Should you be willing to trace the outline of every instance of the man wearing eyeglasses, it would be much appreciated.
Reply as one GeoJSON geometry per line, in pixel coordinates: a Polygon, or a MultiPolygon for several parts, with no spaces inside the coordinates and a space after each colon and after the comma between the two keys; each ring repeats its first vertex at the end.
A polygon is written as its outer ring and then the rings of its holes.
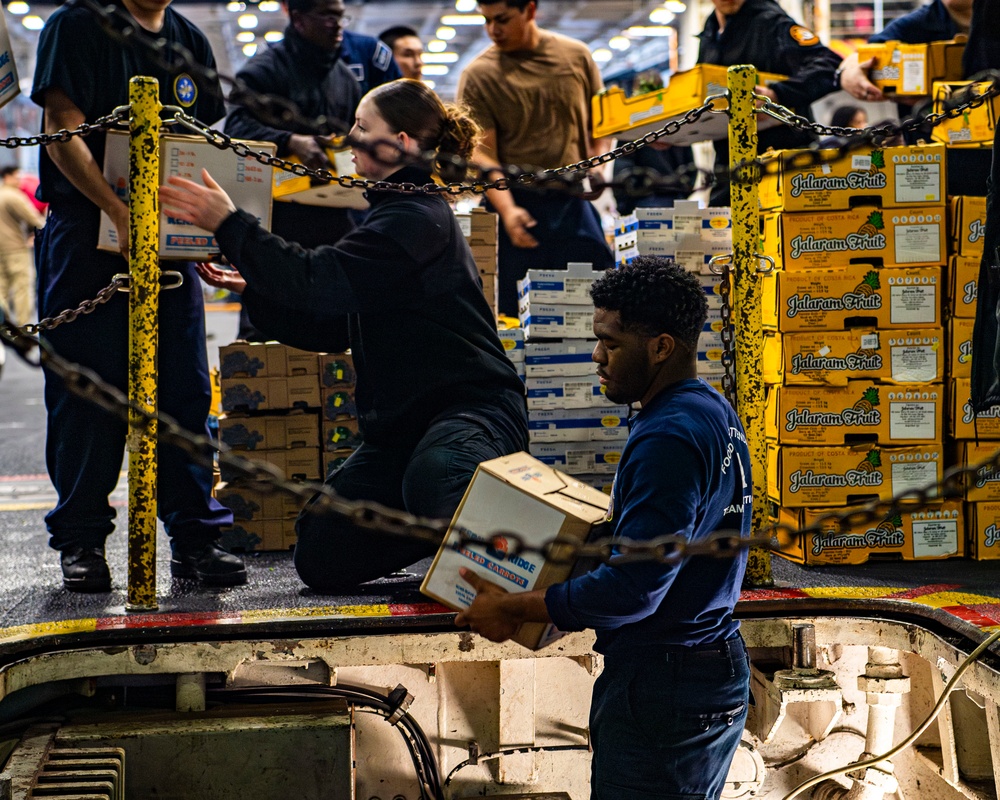
{"type": "MultiPolygon", "coordinates": [[[[322,133],[347,133],[362,95],[361,85],[340,57],[345,26],[349,20],[343,0],[287,0],[289,22],[283,39],[257,54],[236,74],[243,87],[233,89],[230,99],[236,105],[227,118],[224,130],[233,137],[274,142],[280,158],[294,157],[310,168],[331,169],[326,151],[331,139],[322,133]],[[266,103],[260,108],[262,96],[291,101],[297,117],[287,121],[275,119],[284,110],[281,103],[266,103]],[[324,131],[311,126],[310,121],[322,117],[328,121],[324,131]]],[[[275,201],[272,213],[272,231],[307,248],[334,243],[355,227],[347,209],[275,201]]],[[[260,339],[244,313],[240,320],[240,338],[260,339]]],[[[343,338],[346,346],[346,319],[343,338]]]]}
{"type": "MultiPolygon", "coordinates": [[[[476,163],[485,168],[514,164],[534,169],[551,169],[583,160],[602,152],[610,142],[592,138],[591,97],[603,89],[600,73],[585,43],[539,28],[536,22],[536,0],[482,0],[478,5],[493,45],[475,58],[461,74],[457,95],[485,131],[475,155],[476,163]]],[[[487,191],[488,206],[499,214],[501,221],[498,259],[500,312],[518,315],[516,283],[530,269],[565,269],[567,262],[591,262],[597,271],[613,266],[613,257],[605,239],[598,212],[589,201],[557,190],[545,191],[519,188],[487,191]]],[[[490,181],[502,176],[499,169],[488,173],[490,181]]]]}

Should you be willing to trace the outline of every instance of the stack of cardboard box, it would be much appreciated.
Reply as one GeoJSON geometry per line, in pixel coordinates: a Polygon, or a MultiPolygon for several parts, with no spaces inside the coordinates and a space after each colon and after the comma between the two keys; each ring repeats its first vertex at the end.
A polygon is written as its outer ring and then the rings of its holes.
{"type": "Polygon", "coordinates": [[[663,208],[649,207],[636,209],[634,214],[617,220],[615,231],[615,253],[618,263],[628,263],[637,255],[660,256],[670,258],[698,277],[706,293],[709,304],[709,315],[698,345],[698,375],[720,390],[724,373],[721,311],[722,301],[720,290],[722,278],[709,267],[712,259],[732,252],[732,228],[730,208],[701,208],[697,201],[677,201],[673,207],[663,208]]]}
{"type": "MultiPolygon", "coordinates": [[[[952,253],[949,260],[951,275],[948,303],[950,340],[950,418],[949,432],[954,438],[953,460],[962,464],[977,464],[989,459],[1000,447],[1000,406],[977,415],[973,413],[971,403],[972,336],[977,304],[979,268],[983,253],[983,230],[985,223],[985,197],[952,197],[950,203],[952,235],[952,253]]],[[[1000,535],[996,532],[1000,518],[1000,471],[981,469],[965,486],[968,553],[975,559],[1000,559],[1000,535]]]]}
{"type": "Polygon", "coordinates": [[[344,462],[361,443],[355,396],[356,378],[353,359],[349,352],[319,355],[319,380],[321,396],[321,430],[322,474],[324,479],[337,467],[344,462]]]}
{"type": "Polygon", "coordinates": [[[484,294],[496,318],[498,308],[497,259],[498,215],[480,208],[474,208],[467,214],[458,214],[457,218],[472,252],[482,282],[484,294]]]}
{"type": "MultiPolygon", "coordinates": [[[[318,414],[321,402],[318,354],[297,350],[277,343],[257,344],[238,342],[220,348],[221,403],[224,414],[219,420],[219,441],[249,459],[264,461],[279,469],[289,479],[320,480],[320,428],[318,414]]],[[[240,474],[225,462],[220,467],[222,482],[216,488],[216,497],[234,512],[234,526],[223,532],[223,543],[233,550],[284,550],[295,544],[294,521],[303,501],[278,492],[267,491],[260,485],[239,481],[240,474]]]]}
{"type": "MultiPolygon", "coordinates": [[[[766,175],[760,187],[765,253],[775,259],[778,269],[763,278],[764,380],[768,384],[766,419],[768,443],[767,490],[780,520],[793,526],[807,525],[825,511],[930,485],[941,478],[946,462],[943,438],[946,351],[941,302],[945,292],[946,178],[944,147],[929,146],[858,150],[840,162],[801,168],[782,167],[766,175]]],[[[874,556],[930,560],[964,553],[963,508],[954,500],[922,513],[906,514],[858,529],[830,529],[809,539],[782,542],[785,555],[805,563],[861,563],[874,556]]]]}
{"type": "Polygon", "coordinates": [[[525,278],[518,283],[520,314],[524,335],[524,371],[526,379],[530,451],[535,458],[573,476],[582,482],[604,489],[609,488],[627,433],[628,407],[608,402],[596,373],[596,366],[591,358],[596,341],[593,337],[593,304],[589,294],[590,285],[602,275],[589,264],[570,263],[565,270],[529,270],[525,278]]]}

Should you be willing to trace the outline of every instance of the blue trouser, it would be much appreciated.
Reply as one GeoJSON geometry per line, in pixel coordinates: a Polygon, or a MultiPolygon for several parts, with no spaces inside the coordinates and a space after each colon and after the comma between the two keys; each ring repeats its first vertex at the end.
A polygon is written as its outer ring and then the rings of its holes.
{"type": "MultiPolygon", "coordinates": [[[[517,205],[526,209],[536,221],[536,225],[527,231],[540,243],[535,248],[519,248],[512,243],[501,221],[499,225],[498,252],[498,310],[512,317],[518,317],[517,281],[524,278],[528,269],[554,270],[565,269],[568,262],[590,262],[595,270],[603,270],[614,266],[614,257],[607,243],[598,212],[590,202],[558,191],[538,191],[513,189],[511,193],[517,205]]],[[[489,211],[496,210],[487,203],[489,211]]]]}
{"type": "MultiPolygon", "coordinates": [[[[58,495],[57,506],[45,516],[51,547],[100,546],[113,530],[115,512],[107,500],[118,481],[122,465],[127,427],[124,421],[69,392],[60,378],[45,370],[45,403],[48,411],[46,453],[48,471],[58,495]]],[[[191,263],[167,263],[163,268],[180,270],[186,278],[183,287],[160,293],[158,407],[189,431],[207,435],[206,423],[211,399],[206,349],[203,300],[200,282],[191,263]]],[[[97,250],[97,210],[91,203],[53,205],[46,226],[38,233],[37,256],[40,319],[94,297],[117,274],[128,270],[122,256],[97,250]]],[[[217,538],[219,526],[232,524],[232,513],[211,497],[212,471],[209,466],[196,465],[176,447],[158,446],[157,511],[169,535],[176,540],[211,541],[217,538]]],[[[63,358],[90,368],[106,381],[125,392],[128,373],[128,297],[122,293],[91,313],[44,333],[45,341],[63,358]]]]}
{"type": "MultiPolygon", "coordinates": [[[[462,409],[437,417],[414,448],[363,443],[325,482],[341,496],[350,500],[367,500],[422,516],[449,520],[454,514],[479,463],[525,449],[528,443],[505,432],[505,428],[490,423],[489,413],[497,409],[481,409],[473,415],[462,409]]],[[[314,499],[298,517],[294,564],[302,581],[317,591],[348,594],[361,583],[384,576],[437,552],[438,544],[405,539],[358,527],[345,520],[317,511],[314,499]]]]}
{"type": "Polygon", "coordinates": [[[749,695],[749,660],[740,634],[722,642],[691,648],[658,648],[652,645],[636,651],[606,656],[604,670],[595,683],[590,718],[593,751],[591,800],[666,800],[679,797],[713,800],[718,799],[743,730],[749,695]]]}

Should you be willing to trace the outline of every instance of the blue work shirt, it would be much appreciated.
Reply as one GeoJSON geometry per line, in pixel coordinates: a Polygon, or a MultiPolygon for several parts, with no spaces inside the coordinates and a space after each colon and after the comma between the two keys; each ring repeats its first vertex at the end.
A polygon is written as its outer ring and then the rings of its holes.
{"type": "Polygon", "coordinates": [[[874,43],[889,41],[898,41],[909,44],[920,44],[953,39],[959,32],[958,27],[946,9],[942,0],[932,0],[932,2],[890,22],[882,31],[871,36],[868,41],[874,43]]]}
{"type": "Polygon", "coordinates": [[[391,49],[382,41],[374,37],[348,31],[344,31],[340,54],[341,60],[346,64],[357,81],[361,84],[362,96],[373,88],[387,82],[401,78],[402,74],[393,57],[391,49]]]}

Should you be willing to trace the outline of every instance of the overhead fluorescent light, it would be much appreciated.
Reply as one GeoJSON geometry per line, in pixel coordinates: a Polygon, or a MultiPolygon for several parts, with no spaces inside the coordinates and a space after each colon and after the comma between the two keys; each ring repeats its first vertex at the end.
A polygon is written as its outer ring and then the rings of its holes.
{"type": "Polygon", "coordinates": [[[262,0],[258,5],[258,10],[262,12],[275,12],[280,10],[280,3],[276,0],[262,0]]]}
{"type": "Polygon", "coordinates": [[[658,7],[649,14],[649,20],[658,25],[666,25],[673,21],[676,13],[664,7],[658,7]]]}
{"type": "Polygon", "coordinates": [[[481,25],[485,24],[485,16],[478,14],[448,14],[441,17],[441,23],[446,26],[462,26],[481,25]]]}
{"type": "Polygon", "coordinates": [[[604,48],[599,48],[593,51],[592,56],[593,60],[598,63],[605,63],[611,61],[614,56],[610,49],[604,48]]]}
{"type": "Polygon", "coordinates": [[[258,46],[256,43],[248,43],[243,46],[242,50],[245,56],[250,57],[254,56],[257,52],[258,46]]]}
{"type": "Polygon", "coordinates": [[[245,29],[253,29],[257,27],[258,23],[258,19],[256,15],[251,13],[243,14],[237,18],[237,23],[240,28],[245,29]]]}
{"type": "Polygon", "coordinates": [[[442,76],[447,75],[449,71],[449,66],[442,64],[424,64],[422,71],[422,75],[435,76],[442,76]]]}
{"type": "Polygon", "coordinates": [[[282,41],[284,37],[284,33],[281,31],[268,31],[264,34],[264,38],[266,42],[273,43],[277,42],[282,41]]]}
{"type": "Polygon", "coordinates": [[[40,30],[44,27],[45,24],[41,17],[34,15],[29,15],[22,18],[22,24],[26,29],[35,31],[40,30]]]}
{"type": "Polygon", "coordinates": [[[21,0],[13,0],[7,5],[7,9],[11,14],[18,15],[22,15],[27,14],[30,9],[28,3],[21,0]]]}
{"type": "Polygon", "coordinates": [[[457,32],[454,28],[447,26],[440,26],[436,32],[436,37],[442,40],[449,41],[455,37],[457,32]]]}
{"type": "Polygon", "coordinates": [[[673,35],[675,32],[672,27],[659,25],[657,26],[633,26],[624,31],[627,35],[633,38],[665,36],[673,35]]]}
{"type": "Polygon", "coordinates": [[[246,4],[243,2],[238,2],[234,0],[234,1],[227,3],[226,9],[231,12],[236,13],[244,11],[246,8],[246,4]]]}
{"type": "Polygon", "coordinates": [[[475,11],[478,4],[478,0],[456,0],[455,5],[457,11],[464,13],[475,11]]]}
{"type": "Polygon", "coordinates": [[[680,0],[666,0],[664,7],[668,10],[675,13],[683,13],[687,7],[685,3],[680,0]]]}
{"type": "Polygon", "coordinates": [[[444,52],[448,46],[446,42],[438,39],[429,41],[427,45],[427,50],[432,53],[444,52]]]}
{"type": "Polygon", "coordinates": [[[610,39],[608,44],[611,49],[621,51],[627,50],[631,45],[630,40],[624,36],[615,36],[610,39]]]}
{"type": "Polygon", "coordinates": [[[459,58],[459,54],[455,52],[442,52],[440,53],[423,53],[422,60],[424,64],[449,64],[457,62],[459,58]]]}
{"type": "Polygon", "coordinates": [[[253,42],[255,39],[255,34],[251,31],[241,31],[236,34],[236,39],[238,42],[245,43],[253,42]]]}

